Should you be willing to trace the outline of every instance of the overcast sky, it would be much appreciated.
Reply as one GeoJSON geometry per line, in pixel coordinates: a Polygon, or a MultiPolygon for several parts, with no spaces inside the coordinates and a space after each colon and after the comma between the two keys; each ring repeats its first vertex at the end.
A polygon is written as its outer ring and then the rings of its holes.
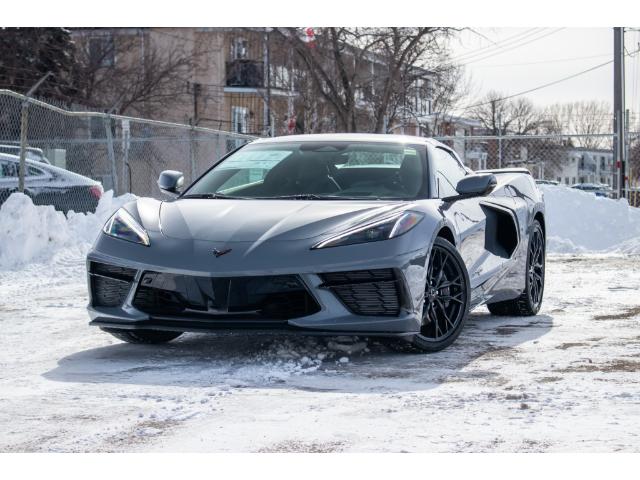
{"type": "MultiPolygon", "coordinates": [[[[455,61],[466,64],[467,72],[471,75],[475,91],[473,101],[491,89],[507,94],[513,94],[551,82],[606,62],[613,58],[613,28],[563,28],[476,28],[475,33],[466,30],[451,45],[455,61]]],[[[613,65],[609,64],[591,72],[546,88],[525,95],[540,106],[559,102],[597,99],[613,103],[613,65]]],[[[627,107],[637,111],[637,85],[638,55],[627,58],[627,107]]],[[[639,32],[626,32],[625,37],[627,51],[632,52],[638,49],[639,32]]]]}

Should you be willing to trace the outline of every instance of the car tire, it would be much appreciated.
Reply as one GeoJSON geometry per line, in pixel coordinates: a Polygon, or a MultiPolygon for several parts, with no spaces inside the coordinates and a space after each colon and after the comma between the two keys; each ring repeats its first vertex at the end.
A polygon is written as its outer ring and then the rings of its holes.
{"type": "Polygon", "coordinates": [[[179,337],[183,332],[164,331],[154,330],[129,330],[107,329],[102,329],[118,339],[128,343],[137,344],[157,344],[166,343],[179,337]]]}
{"type": "Polygon", "coordinates": [[[463,260],[453,244],[442,238],[438,237],[434,242],[429,258],[429,263],[427,267],[427,279],[425,287],[425,297],[423,311],[423,325],[420,333],[412,336],[410,340],[410,345],[414,351],[425,353],[437,352],[449,346],[457,339],[465,325],[468,316],[470,303],[470,285],[468,273],[463,260]],[[447,330],[443,332],[445,326],[447,330]]]}
{"type": "Polygon", "coordinates": [[[539,312],[543,298],[544,288],[545,266],[545,250],[546,248],[544,234],[540,223],[535,219],[532,226],[527,249],[527,259],[525,277],[525,288],[519,297],[515,299],[487,304],[487,308],[491,314],[501,316],[531,316],[535,315],[539,312]]]}

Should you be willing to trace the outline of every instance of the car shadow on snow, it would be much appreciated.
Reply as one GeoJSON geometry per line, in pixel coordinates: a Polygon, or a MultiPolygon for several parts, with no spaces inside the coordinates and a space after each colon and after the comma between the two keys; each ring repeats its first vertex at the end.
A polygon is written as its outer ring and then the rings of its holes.
{"type": "Polygon", "coordinates": [[[58,366],[43,375],[47,379],[60,382],[159,385],[210,388],[286,388],[312,391],[369,392],[413,391],[433,388],[443,383],[478,378],[498,384],[505,382],[497,365],[518,355],[518,345],[538,340],[553,327],[553,317],[548,315],[529,317],[495,317],[483,312],[471,313],[463,332],[455,343],[443,351],[432,354],[403,353],[376,339],[336,338],[275,334],[253,336],[239,333],[228,335],[202,334],[185,334],[173,342],[163,345],[135,345],[119,343],[77,352],[59,360],[58,366]]]}

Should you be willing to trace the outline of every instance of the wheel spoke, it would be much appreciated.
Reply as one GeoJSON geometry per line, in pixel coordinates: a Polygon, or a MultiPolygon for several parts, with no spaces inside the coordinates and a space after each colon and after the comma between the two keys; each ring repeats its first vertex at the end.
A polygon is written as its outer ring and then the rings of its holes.
{"type": "MultiPolygon", "coordinates": [[[[437,299],[436,301],[442,312],[444,316],[444,318],[446,322],[450,327],[452,330],[454,327],[454,323],[452,323],[448,315],[444,306],[440,300],[441,299],[437,299]]],[[[446,330],[449,331],[449,328],[446,330]]]]}

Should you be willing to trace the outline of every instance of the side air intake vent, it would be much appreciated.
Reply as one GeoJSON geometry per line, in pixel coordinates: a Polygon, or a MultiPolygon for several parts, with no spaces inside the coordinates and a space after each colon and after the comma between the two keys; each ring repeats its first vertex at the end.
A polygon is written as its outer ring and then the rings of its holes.
{"type": "Polygon", "coordinates": [[[514,217],[509,210],[484,204],[481,206],[486,216],[485,245],[485,249],[497,256],[504,258],[510,258],[513,254],[518,244],[518,232],[514,217]]]}

